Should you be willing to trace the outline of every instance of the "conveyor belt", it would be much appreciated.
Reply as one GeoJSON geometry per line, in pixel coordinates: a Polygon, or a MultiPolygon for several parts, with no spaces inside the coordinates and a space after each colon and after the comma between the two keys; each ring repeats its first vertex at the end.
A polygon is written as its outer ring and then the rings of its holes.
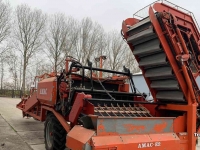
{"type": "Polygon", "coordinates": [[[139,58],[138,65],[144,69],[144,77],[149,79],[151,81],[150,88],[154,89],[156,92],[156,97],[153,97],[159,101],[166,102],[176,102],[185,102],[185,100],[184,95],[179,86],[179,84],[174,74],[174,72],[170,64],[158,38],[158,37],[154,31],[153,26],[152,26],[149,18],[146,18],[135,25],[134,25],[129,29],[128,34],[129,36],[127,40],[129,44],[130,42],[134,47],[134,49],[133,54],[139,58]]]}

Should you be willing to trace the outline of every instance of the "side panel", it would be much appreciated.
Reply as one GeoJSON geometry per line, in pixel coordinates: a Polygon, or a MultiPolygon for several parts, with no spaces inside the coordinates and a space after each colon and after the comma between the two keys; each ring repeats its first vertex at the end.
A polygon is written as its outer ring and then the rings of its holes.
{"type": "Polygon", "coordinates": [[[173,132],[173,123],[175,118],[157,118],[151,117],[139,118],[141,117],[133,118],[111,118],[103,118],[99,117],[97,121],[97,134],[98,136],[103,135],[108,135],[127,134],[143,134],[162,133],[173,132]]]}
{"type": "Polygon", "coordinates": [[[78,126],[73,127],[71,131],[67,134],[66,141],[66,146],[71,149],[74,150],[92,150],[92,148],[91,148],[89,140],[91,139],[91,137],[95,135],[95,131],[87,129],[86,129],[83,127],[76,125],[78,126]]]}
{"type": "Polygon", "coordinates": [[[56,103],[57,91],[57,86],[56,77],[50,77],[52,78],[48,78],[43,80],[38,83],[37,96],[37,97],[41,102],[42,103],[53,105],[56,103]]]}
{"type": "Polygon", "coordinates": [[[28,111],[35,106],[38,102],[38,101],[36,97],[36,93],[35,93],[26,101],[24,110],[22,111],[27,112],[28,111]]]}
{"type": "MultiPolygon", "coordinates": [[[[148,150],[180,150],[180,140],[178,136],[176,134],[172,133],[164,133],[160,134],[141,134],[143,135],[137,134],[124,135],[110,136],[96,136],[92,137],[92,146],[94,147],[93,150],[110,150],[108,149],[117,150],[141,150],[139,149],[148,150]]],[[[183,150],[187,150],[189,149],[185,149],[183,150]]]]}

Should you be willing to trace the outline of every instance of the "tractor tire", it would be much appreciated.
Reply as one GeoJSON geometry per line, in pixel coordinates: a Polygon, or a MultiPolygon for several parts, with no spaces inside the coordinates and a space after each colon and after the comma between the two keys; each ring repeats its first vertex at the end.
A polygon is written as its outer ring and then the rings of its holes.
{"type": "Polygon", "coordinates": [[[44,135],[45,142],[45,146],[46,150],[65,150],[66,146],[65,147],[66,139],[66,132],[65,130],[57,119],[54,115],[55,114],[49,113],[51,114],[48,114],[45,122],[44,135]]]}

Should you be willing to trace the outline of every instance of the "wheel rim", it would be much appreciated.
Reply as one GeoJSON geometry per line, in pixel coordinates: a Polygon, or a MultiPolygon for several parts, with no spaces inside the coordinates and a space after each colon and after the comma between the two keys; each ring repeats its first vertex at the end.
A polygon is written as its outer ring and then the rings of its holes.
{"type": "Polygon", "coordinates": [[[53,131],[52,133],[53,129],[52,131],[53,127],[52,124],[50,121],[47,123],[46,130],[46,142],[49,148],[52,147],[53,139],[53,131]]]}

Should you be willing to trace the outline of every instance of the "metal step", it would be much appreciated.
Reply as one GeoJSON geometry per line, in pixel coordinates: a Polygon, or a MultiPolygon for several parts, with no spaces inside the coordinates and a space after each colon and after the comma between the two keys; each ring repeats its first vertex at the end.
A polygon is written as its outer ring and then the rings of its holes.
{"type": "Polygon", "coordinates": [[[148,28],[150,29],[147,29],[143,31],[133,35],[127,39],[128,43],[134,43],[134,45],[136,45],[147,41],[153,39],[157,37],[157,36],[154,32],[153,28],[148,28]]]}
{"type": "Polygon", "coordinates": [[[148,69],[145,71],[145,77],[151,78],[152,77],[165,77],[165,76],[169,77],[173,76],[173,72],[171,67],[163,66],[165,67],[159,67],[148,69]]]}
{"type": "Polygon", "coordinates": [[[161,80],[153,81],[151,82],[150,87],[156,89],[161,90],[165,89],[166,90],[179,90],[180,88],[178,83],[177,80],[169,79],[167,80],[166,78],[165,80],[161,80]]]}
{"type": "Polygon", "coordinates": [[[134,48],[133,54],[138,56],[140,57],[147,56],[154,53],[163,52],[163,51],[160,45],[160,40],[159,42],[158,38],[154,38],[156,39],[153,39],[149,41],[145,42],[145,44],[142,44],[144,43],[135,46],[135,42],[134,44],[133,42],[134,48]]]}
{"type": "Polygon", "coordinates": [[[128,31],[129,32],[127,32],[129,36],[135,34],[139,32],[141,32],[141,30],[146,29],[152,27],[152,25],[150,21],[149,17],[148,17],[144,19],[139,22],[131,27],[128,31]]]}
{"type": "Polygon", "coordinates": [[[175,76],[165,53],[163,50],[159,40],[151,25],[150,20],[148,17],[137,24],[131,27],[129,31],[128,32],[129,36],[128,40],[127,40],[129,44],[131,43],[134,48],[133,53],[134,55],[138,57],[138,62],[139,66],[143,68],[144,72],[144,77],[149,79],[151,83],[150,86],[155,92],[157,97],[153,97],[159,101],[170,102],[168,103],[184,102],[185,98],[182,91],[181,90],[178,82],[175,76]]]}
{"type": "Polygon", "coordinates": [[[169,101],[174,102],[172,101],[184,102],[185,100],[183,93],[180,91],[160,91],[156,94],[156,98],[161,101],[169,101]]]}
{"type": "Polygon", "coordinates": [[[139,64],[140,67],[150,67],[154,66],[167,65],[168,63],[167,59],[166,54],[162,52],[163,53],[160,53],[144,57],[140,59],[139,64]]]}

